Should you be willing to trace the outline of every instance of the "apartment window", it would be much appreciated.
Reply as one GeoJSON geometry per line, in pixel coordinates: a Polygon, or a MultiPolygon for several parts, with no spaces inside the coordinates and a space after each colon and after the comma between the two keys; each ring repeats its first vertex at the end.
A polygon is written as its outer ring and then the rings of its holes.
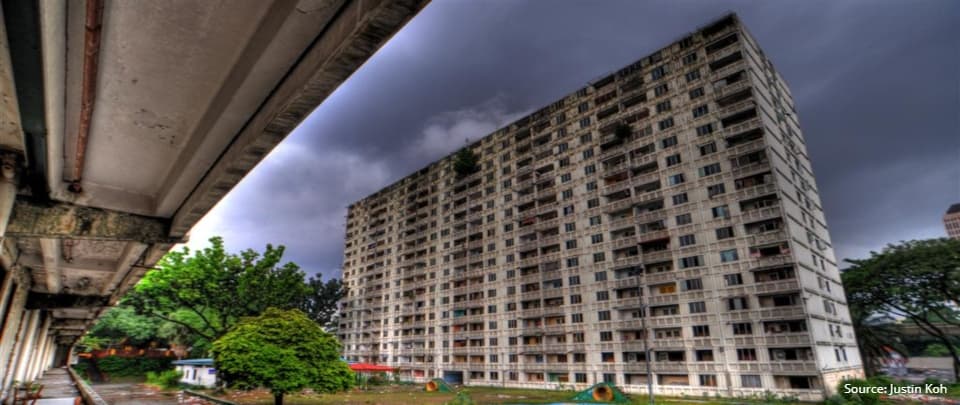
{"type": "Polygon", "coordinates": [[[591,142],[592,140],[592,134],[587,133],[580,136],[580,143],[583,144],[587,144],[591,142]]]}
{"type": "Polygon", "coordinates": [[[669,89],[668,90],[668,86],[666,83],[659,85],[654,88],[655,97],[658,97],[663,95],[667,93],[669,89]]]}
{"type": "Polygon", "coordinates": [[[558,163],[559,167],[566,167],[570,165],[570,163],[569,158],[565,157],[563,158],[561,158],[558,163]]]}
{"type": "Polygon", "coordinates": [[[689,96],[691,100],[704,96],[704,89],[701,87],[694,89],[689,92],[689,96]]]}
{"type": "Polygon", "coordinates": [[[702,313],[706,313],[706,307],[705,302],[700,301],[702,302],[690,302],[688,305],[690,314],[702,313]]]}
{"type": "Polygon", "coordinates": [[[586,184],[586,190],[589,191],[595,191],[597,188],[597,184],[595,181],[591,181],[586,184]]]}
{"type": "Polygon", "coordinates": [[[716,229],[716,236],[717,240],[721,240],[730,238],[734,237],[734,232],[732,227],[722,227],[724,228],[720,228],[716,229]]]}
{"type": "Polygon", "coordinates": [[[671,109],[671,104],[669,100],[664,101],[656,104],[656,109],[657,113],[660,113],[668,111],[671,109]]]}
{"type": "Polygon", "coordinates": [[[674,121],[672,117],[665,119],[658,122],[658,126],[659,130],[663,131],[674,126],[674,121]]]}
{"type": "Polygon", "coordinates": [[[714,207],[710,210],[712,211],[713,218],[723,218],[725,219],[730,217],[728,205],[723,205],[721,206],[714,207]]]}
{"type": "Polygon", "coordinates": [[[573,190],[564,190],[563,192],[562,190],[561,197],[563,199],[569,199],[573,197],[573,190]]]}
{"type": "Polygon", "coordinates": [[[709,110],[707,105],[696,106],[692,111],[692,114],[694,118],[702,117],[703,116],[707,114],[708,114],[709,110]]]}
{"type": "Polygon", "coordinates": [[[589,110],[589,106],[588,102],[583,102],[578,105],[578,113],[583,113],[589,110]]]}
{"type": "Polygon", "coordinates": [[[600,340],[601,342],[605,342],[612,341],[613,339],[613,333],[610,331],[601,331],[600,334],[600,340]]]}
{"type": "Polygon", "coordinates": [[[666,138],[661,141],[662,149],[664,149],[678,145],[678,141],[676,136],[672,136],[667,138],[666,138]]]}
{"type": "Polygon", "coordinates": [[[746,297],[734,297],[728,299],[727,302],[728,310],[744,310],[749,309],[748,301],[746,297]]]}
{"type": "Polygon", "coordinates": [[[677,215],[675,219],[677,225],[684,225],[692,223],[692,216],[689,212],[685,214],[677,215]]]}
{"type": "Polygon", "coordinates": [[[684,65],[688,65],[693,63],[696,62],[697,58],[697,54],[695,52],[685,55],[682,59],[682,61],[684,65]]]}
{"type": "Polygon", "coordinates": [[[565,245],[566,249],[575,249],[577,246],[577,241],[575,240],[567,240],[566,242],[565,240],[565,245]]]}
{"type": "Polygon", "coordinates": [[[568,205],[570,206],[565,206],[563,209],[563,215],[565,216],[574,213],[574,206],[572,205],[568,205]]]}
{"type": "Polygon", "coordinates": [[[673,185],[677,185],[683,183],[685,180],[684,176],[681,172],[680,174],[676,174],[668,177],[668,185],[673,186],[673,185]]]}
{"type": "Polygon", "coordinates": [[[722,183],[714,185],[712,185],[708,186],[707,189],[708,193],[708,197],[711,198],[725,193],[725,185],[722,183]]]}
{"type": "Polygon", "coordinates": [[[695,235],[690,234],[692,235],[684,235],[679,237],[679,244],[682,248],[682,246],[687,246],[692,245],[696,243],[695,239],[695,235]]]}
{"type": "Polygon", "coordinates": [[[719,163],[715,163],[699,168],[699,173],[700,177],[704,177],[721,173],[721,167],[719,163]]]}
{"type": "Polygon", "coordinates": [[[609,292],[607,291],[598,291],[596,294],[596,300],[599,301],[605,301],[609,300],[609,292]]]}
{"type": "Polygon", "coordinates": [[[601,321],[607,321],[611,320],[611,314],[609,310],[604,310],[606,311],[599,311],[598,314],[598,320],[601,321]]]}
{"type": "Polygon", "coordinates": [[[700,74],[699,70],[693,70],[695,71],[688,72],[685,76],[687,82],[689,83],[697,80],[700,78],[700,74]]]}
{"type": "MultiPolygon", "coordinates": [[[[585,337],[583,332],[574,332],[576,333],[572,333],[572,341],[575,343],[582,343],[585,341],[585,337]]],[[[580,322],[582,322],[582,314],[573,314],[576,315],[580,315],[580,322]]],[[[575,360],[576,358],[576,353],[575,355],[575,360]]]]}
{"type": "Polygon", "coordinates": [[[716,142],[711,142],[706,144],[699,146],[699,151],[701,156],[704,156],[717,152],[716,142]]]}
{"type": "Polygon", "coordinates": [[[566,183],[572,180],[572,177],[570,173],[565,173],[560,176],[560,179],[561,183],[566,183]]]}
{"type": "Polygon", "coordinates": [[[741,375],[741,386],[745,388],[762,388],[761,379],[759,375],[741,375]]]}
{"type": "Polygon", "coordinates": [[[568,279],[568,285],[571,286],[580,285],[580,277],[578,276],[570,276],[568,279]]]}
{"type": "Polygon", "coordinates": [[[584,170],[585,174],[586,175],[590,175],[596,172],[596,170],[595,165],[591,164],[592,165],[585,166],[584,170]]]}
{"type": "Polygon", "coordinates": [[[588,209],[599,207],[599,204],[600,202],[598,198],[593,198],[587,201],[588,207],[588,209]]]}
{"type": "Polygon", "coordinates": [[[692,256],[690,257],[681,258],[679,262],[681,268],[687,268],[701,266],[702,264],[702,260],[701,256],[692,256]]]}
{"type": "Polygon", "coordinates": [[[599,252],[593,254],[593,263],[597,263],[605,261],[605,252],[599,252]]]}
{"type": "Polygon", "coordinates": [[[568,258],[566,262],[567,267],[569,268],[576,267],[579,265],[579,261],[578,258],[574,257],[575,258],[568,258]]]}
{"type": "MultiPolygon", "coordinates": [[[[580,313],[573,313],[575,314],[571,314],[571,323],[582,323],[583,321],[583,315],[580,313]]],[[[576,341],[576,338],[574,338],[574,341],[576,341]]]]}
{"type": "Polygon", "coordinates": [[[673,155],[667,156],[665,161],[667,167],[673,166],[681,163],[681,155],[679,154],[675,154],[673,155]]]}
{"type": "Polygon", "coordinates": [[[656,80],[661,78],[666,75],[666,65],[662,65],[655,68],[651,71],[651,76],[653,80],[656,80]]]}
{"type": "Polygon", "coordinates": [[[685,291],[699,290],[703,290],[702,280],[698,278],[696,279],[692,279],[684,280],[683,285],[685,291]]]}
{"type": "Polygon", "coordinates": [[[513,278],[517,275],[516,274],[515,270],[507,270],[506,273],[506,278],[509,279],[513,278]]]}
{"type": "Polygon", "coordinates": [[[576,230],[575,223],[566,223],[565,225],[564,223],[565,232],[572,232],[576,230]]]}
{"type": "Polygon", "coordinates": [[[604,242],[603,241],[603,235],[601,234],[591,235],[591,243],[595,244],[604,242]]]}
{"type": "Polygon", "coordinates": [[[568,149],[568,144],[565,142],[558,144],[558,153],[562,153],[567,151],[568,149]]]}
{"type": "Polygon", "coordinates": [[[673,205],[680,205],[688,202],[688,197],[687,193],[683,193],[672,196],[672,199],[673,205]]]}
{"type": "Polygon", "coordinates": [[[585,373],[574,373],[575,377],[575,383],[579,383],[584,384],[582,383],[587,383],[587,374],[585,373]]]}
{"type": "Polygon", "coordinates": [[[742,285],[743,283],[742,275],[739,273],[730,274],[724,275],[724,279],[727,286],[731,286],[742,285]]]}
{"type": "Polygon", "coordinates": [[[570,296],[570,303],[573,304],[578,304],[582,302],[582,296],[579,294],[574,294],[570,296]]]}
{"type": "Polygon", "coordinates": [[[595,281],[599,282],[602,281],[606,281],[607,279],[607,274],[604,270],[599,272],[595,272],[595,281]]]}
{"type": "MultiPolygon", "coordinates": [[[[590,226],[600,225],[601,223],[601,216],[594,216],[589,218],[589,222],[590,226]]],[[[594,208],[595,206],[593,207],[588,207],[590,208],[594,208]]]]}
{"type": "Polygon", "coordinates": [[[725,263],[739,260],[738,254],[736,249],[732,249],[728,250],[720,251],[721,262],[725,263]]]}
{"type": "Polygon", "coordinates": [[[739,361],[757,361],[756,350],[752,348],[746,349],[737,349],[737,357],[739,361]]]}
{"type": "Polygon", "coordinates": [[[695,337],[706,337],[710,336],[709,326],[707,325],[694,325],[696,326],[692,326],[692,330],[694,338],[695,337]]]}
{"type": "MultiPolygon", "coordinates": [[[[699,125],[696,129],[697,135],[700,136],[706,135],[711,133],[714,131],[712,123],[711,124],[707,124],[700,126],[699,125]]],[[[715,151],[715,147],[714,145],[714,149],[715,151]]]]}
{"type": "Polygon", "coordinates": [[[590,117],[585,117],[579,120],[579,126],[582,130],[582,128],[586,128],[590,126],[591,121],[590,117]]]}
{"type": "Polygon", "coordinates": [[[584,150],[582,153],[583,159],[588,159],[594,156],[594,152],[592,148],[591,148],[584,150]]]}

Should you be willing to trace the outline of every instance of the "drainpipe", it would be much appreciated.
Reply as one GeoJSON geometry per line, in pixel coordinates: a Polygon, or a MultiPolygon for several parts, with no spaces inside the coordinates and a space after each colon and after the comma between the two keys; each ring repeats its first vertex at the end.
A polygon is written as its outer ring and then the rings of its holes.
{"type": "Polygon", "coordinates": [[[75,193],[83,192],[81,184],[90,129],[96,95],[99,56],[101,40],[103,4],[103,0],[86,0],[86,12],[84,46],[84,61],[82,77],[81,103],[75,159],[69,190],[75,193]]]}

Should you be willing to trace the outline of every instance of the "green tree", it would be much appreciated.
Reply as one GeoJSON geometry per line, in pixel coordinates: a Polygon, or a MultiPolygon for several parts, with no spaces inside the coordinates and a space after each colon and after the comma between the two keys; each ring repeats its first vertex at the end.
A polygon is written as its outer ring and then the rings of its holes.
{"type": "Polygon", "coordinates": [[[91,329],[88,336],[101,339],[100,343],[115,344],[126,343],[133,346],[141,346],[158,339],[157,329],[161,327],[162,321],[137,314],[133,307],[126,305],[120,305],[110,309],[91,329]]]}
{"type": "Polygon", "coordinates": [[[479,156],[468,147],[466,147],[457,152],[457,153],[454,157],[453,167],[458,177],[465,177],[476,172],[480,169],[479,164],[479,156]]]}
{"type": "MultiPolygon", "coordinates": [[[[944,345],[953,359],[955,376],[960,380],[960,352],[957,348],[960,337],[950,333],[950,328],[960,327],[960,315],[955,308],[960,304],[960,240],[942,238],[904,242],[886,247],[881,253],[871,252],[871,258],[847,261],[853,265],[841,274],[851,308],[860,308],[868,315],[887,315],[913,323],[922,331],[944,345]]],[[[870,333],[861,326],[857,333],[870,333]]]]}
{"type": "Polygon", "coordinates": [[[158,264],[156,269],[149,271],[141,281],[127,297],[127,301],[140,313],[173,323],[199,338],[212,341],[223,335],[242,317],[260,315],[268,306],[286,309],[298,308],[311,291],[304,281],[304,274],[295,263],[280,264],[284,250],[283,246],[275,247],[268,245],[262,255],[250,249],[234,255],[225,252],[222,237],[210,238],[210,246],[191,255],[188,248],[167,254],[158,264]]]}
{"type": "Polygon", "coordinates": [[[299,310],[282,310],[271,308],[259,316],[242,320],[229,332],[214,342],[213,349],[215,363],[222,379],[230,386],[245,389],[260,387],[268,388],[274,396],[274,405],[282,405],[284,395],[309,387],[322,392],[336,392],[348,389],[353,385],[354,376],[347,364],[339,359],[340,345],[337,340],[299,310]]]}
{"type": "Polygon", "coordinates": [[[347,291],[341,280],[334,278],[324,282],[319,274],[310,278],[307,282],[310,292],[301,303],[300,308],[308,317],[327,329],[335,329],[337,320],[338,306],[339,301],[346,295],[347,291]]]}

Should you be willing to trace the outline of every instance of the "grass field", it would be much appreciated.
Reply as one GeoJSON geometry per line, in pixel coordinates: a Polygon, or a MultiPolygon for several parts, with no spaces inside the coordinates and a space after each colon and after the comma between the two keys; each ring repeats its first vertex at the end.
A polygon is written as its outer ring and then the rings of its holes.
{"type": "MultiPolygon", "coordinates": [[[[285,405],[322,405],[333,404],[356,405],[441,405],[455,398],[456,393],[424,392],[421,385],[393,386],[372,387],[366,391],[353,391],[348,393],[334,394],[290,395],[284,398],[285,405]]],[[[560,391],[490,387],[468,387],[463,389],[476,404],[534,404],[573,403],[569,400],[577,393],[573,391],[560,391]]],[[[268,392],[259,390],[246,392],[232,392],[220,397],[239,404],[266,405],[273,404],[273,399],[268,392]]],[[[688,404],[711,405],[754,404],[765,403],[761,401],[738,400],[734,401],[708,398],[658,398],[656,404],[688,404]]],[[[631,404],[644,405],[649,403],[647,397],[642,395],[630,395],[631,404]]]]}

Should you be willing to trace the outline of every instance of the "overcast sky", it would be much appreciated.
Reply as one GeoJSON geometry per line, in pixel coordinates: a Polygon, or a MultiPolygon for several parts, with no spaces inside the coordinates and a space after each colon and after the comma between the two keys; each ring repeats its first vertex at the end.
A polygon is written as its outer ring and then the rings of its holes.
{"type": "Polygon", "coordinates": [[[793,92],[838,259],[864,256],[892,241],[945,236],[941,219],[949,204],[960,201],[960,3],[956,1],[576,1],[434,0],[335,92],[193,229],[190,246],[203,246],[211,235],[223,235],[229,249],[262,248],[268,243],[287,245],[287,257],[309,272],[339,277],[347,206],[462,146],[466,138],[475,140],[605,74],[637,60],[731,10],[739,14],[793,92]]]}

